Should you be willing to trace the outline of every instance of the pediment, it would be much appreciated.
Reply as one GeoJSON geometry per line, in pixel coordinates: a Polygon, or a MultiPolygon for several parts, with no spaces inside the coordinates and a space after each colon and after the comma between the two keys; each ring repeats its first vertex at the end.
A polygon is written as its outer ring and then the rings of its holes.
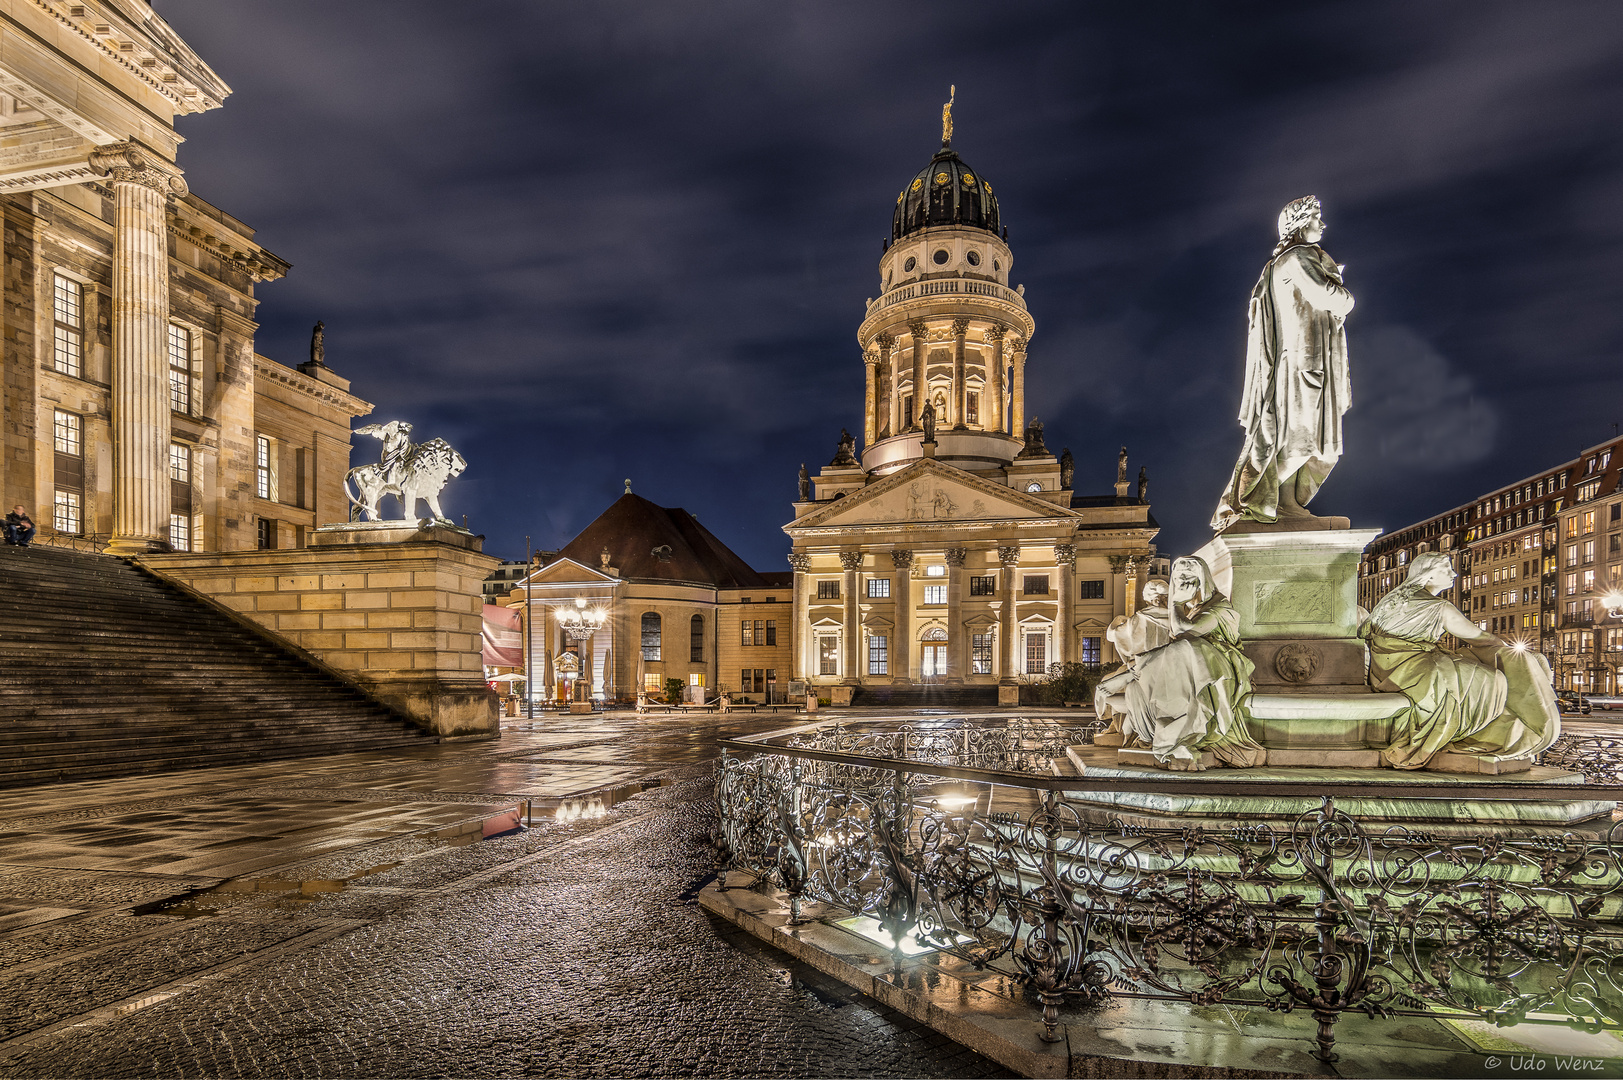
{"type": "Polygon", "coordinates": [[[1074,623],[1073,628],[1079,630],[1103,630],[1107,624],[1101,620],[1094,618],[1085,618],[1074,623]]]}
{"type": "Polygon", "coordinates": [[[889,630],[894,627],[894,623],[890,620],[875,614],[870,614],[862,619],[862,625],[872,630],[889,630]]]}
{"type": "Polygon", "coordinates": [[[990,615],[984,613],[962,620],[963,627],[972,627],[976,628],[983,627],[995,626],[998,620],[990,615]]]}
{"type": "Polygon", "coordinates": [[[952,466],[926,459],[915,463],[893,475],[850,494],[783,527],[792,534],[803,530],[889,524],[946,524],[1040,519],[1073,520],[1079,517],[1074,511],[998,484],[952,466]]]}
{"type": "Polygon", "coordinates": [[[529,580],[536,586],[549,585],[582,584],[602,585],[617,582],[618,578],[565,557],[555,560],[531,575],[529,580]]]}

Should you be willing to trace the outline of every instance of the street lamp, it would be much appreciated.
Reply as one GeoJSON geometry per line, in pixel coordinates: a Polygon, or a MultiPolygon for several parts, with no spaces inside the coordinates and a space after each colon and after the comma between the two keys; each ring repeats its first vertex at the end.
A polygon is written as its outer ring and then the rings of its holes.
{"type": "Polygon", "coordinates": [[[577,682],[584,676],[588,692],[584,700],[589,700],[591,674],[586,662],[587,652],[592,636],[603,626],[606,619],[606,612],[601,607],[588,607],[585,597],[575,597],[574,608],[564,608],[557,614],[557,620],[568,639],[578,642],[581,667],[577,682]]]}

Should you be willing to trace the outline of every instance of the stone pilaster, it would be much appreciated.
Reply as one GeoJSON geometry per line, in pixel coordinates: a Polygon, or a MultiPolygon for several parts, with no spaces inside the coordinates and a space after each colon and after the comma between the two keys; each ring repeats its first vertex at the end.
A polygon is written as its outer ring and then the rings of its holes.
{"type": "Polygon", "coordinates": [[[895,641],[891,652],[892,684],[906,684],[912,681],[913,662],[915,651],[912,639],[912,613],[910,591],[910,577],[914,554],[911,550],[895,550],[890,553],[893,567],[896,572],[892,590],[895,616],[895,641]]]}
{"type": "Polygon", "coordinates": [[[967,551],[962,548],[947,548],[945,554],[948,578],[947,583],[948,660],[947,681],[949,685],[961,684],[967,668],[966,661],[968,637],[962,624],[961,610],[964,570],[967,551]]]}
{"type": "Polygon", "coordinates": [[[808,623],[807,572],[810,561],[809,555],[796,553],[787,557],[793,571],[793,611],[795,642],[793,654],[793,678],[799,680],[809,679],[811,674],[806,654],[812,637],[808,623]]]}
{"type": "Polygon", "coordinates": [[[170,427],[167,378],[167,331],[169,303],[165,199],[185,194],[186,187],[176,168],[133,142],[99,147],[88,159],[95,170],[110,177],[115,199],[112,334],[113,339],[112,424],[114,441],[113,534],[107,550],[118,555],[165,550],[170,506],[167,466],[170,427]]]}
{"type": "Polygon", "coordinates": [[[842,586],[844,599],[844,682],[849,685],[859,684],[860,634],[857,588],[860,568],[863,562],[863,553],[857,552],[841,552],[840,559],[843,570],[842,586]]]}
{"type": "Polygon", "coordinates": [[[969,325],[969,320],[965,318],[954,319],[952,327],[954,335],[954,360],[951,408],[953,412],[949,422],[956,428],[965,428],[965,395],[966,383],[965,360],[965,338],[969,325]]]}
{"type": "Polygon", "coordinates": [[[1075,577],[1075,547],[1069,544],[1058,544],[1054,548],[1057,564],[1059,609],[1056,621],[1055,648],[1056,652],[1053,662],[1062,664],[1071,661],[1073,654],[1071,646],[1075,623],[1074,599],[1075,577]]]}
{"type": "Polygon", "coordinates": [[[1015,685],[1017,670],[1016,630],[1015,607],[1017,592],[1016,570],[1020,561],[1020,548],[1014,545],[998,547],[998,556],[1002,569],[1002,600],[999,625],[1001,672],[999,682],[1006,685],[1015,685]]]}

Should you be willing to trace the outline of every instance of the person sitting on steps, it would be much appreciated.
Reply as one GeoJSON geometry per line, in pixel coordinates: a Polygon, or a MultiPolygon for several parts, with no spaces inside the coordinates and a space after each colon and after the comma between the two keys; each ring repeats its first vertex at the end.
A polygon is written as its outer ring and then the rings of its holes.
{"type": "Polygon", "coordinates": [[[4,526],[4,544],[27,547],[36,533],[36,527],[29,517],[24,506],[20,504],[15,506],[11,512],[6,515],[4,526]]]}

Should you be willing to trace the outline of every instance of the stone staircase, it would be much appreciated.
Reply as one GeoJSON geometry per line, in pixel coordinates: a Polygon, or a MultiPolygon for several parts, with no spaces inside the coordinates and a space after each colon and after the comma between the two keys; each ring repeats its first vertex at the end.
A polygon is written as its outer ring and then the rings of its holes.
{"type": "Polygon", "coordinates": [[[185,769],[427,744],[432,738],[369,697],[209,605],[122,559],[35,545],[25,549],[0,545],[0,788],[165,772],[185,769]]]}

